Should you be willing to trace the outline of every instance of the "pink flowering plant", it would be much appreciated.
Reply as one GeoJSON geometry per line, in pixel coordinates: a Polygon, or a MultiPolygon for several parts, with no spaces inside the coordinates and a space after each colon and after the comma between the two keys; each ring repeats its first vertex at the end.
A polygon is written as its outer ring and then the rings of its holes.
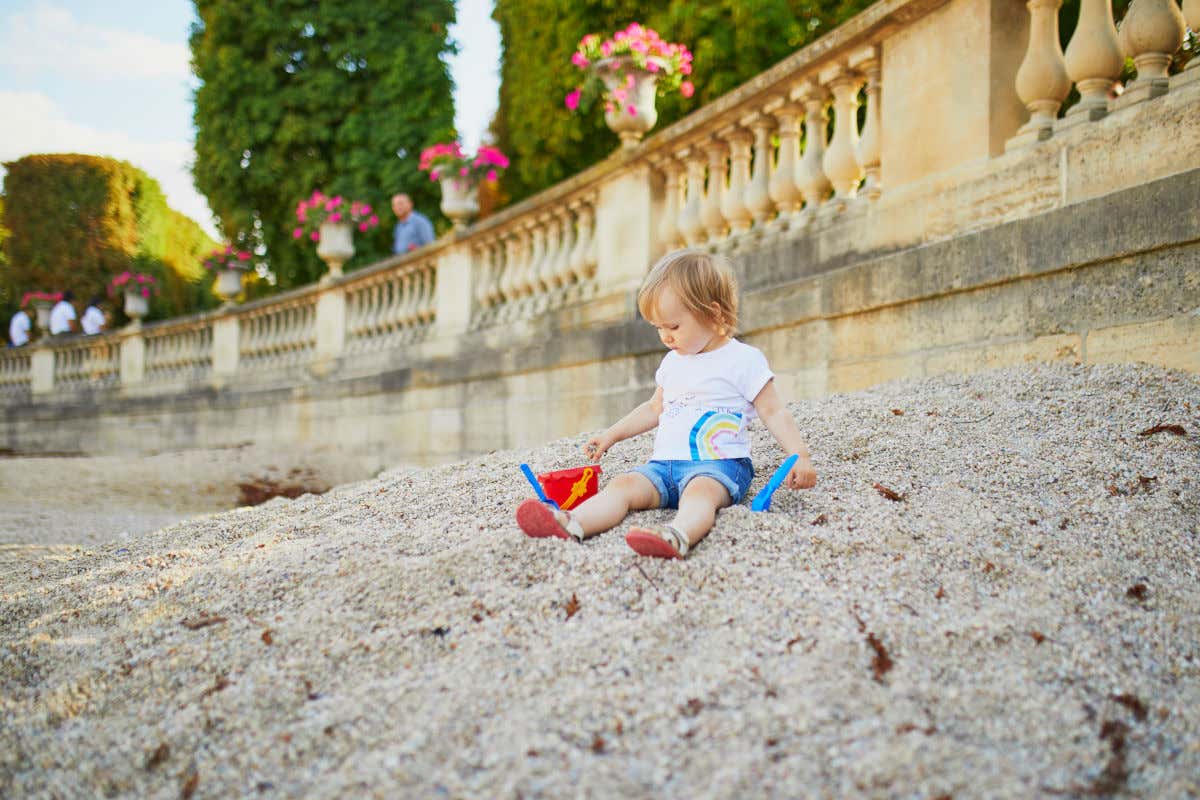
{"type": "Polygon", "coordinates": [[[152,293],[157,291],[156,279],[150,275],[138,272],[124,271],[111,279],[108,285],[108,293],[111,298],[125,292],[137,292],[147,299],[152,293]]]}
{"type": "Polygon", "coordinates": [[[211,272],[215,272],[223,270],[237,270],[246,271],[252,269],[252,254],[246,251],[238,250],[231,245],[214,250],[202,263],[203,267],[211,272]]]}
{"type": "Polygon", "coordinates": [[[20,304],[21,308],[25,308],[34,303],[40,302],[43,303],[55,303],[61,300],[63,296],[62,293],[54,292],[31,291],[24,293],[20,304]]]}
{"type": "Polygon", "coordinates": [[[366,232],[380,224],[379,218],[370,205],[360,201],[348,201],[340,195],[330,196],[315,190],[309,197],[300,201],[296,208],[297,227],[293,231],[293,239],[307,238],[314,242],[320,242],[320,226],[326,223],[348,223],[361,232],[366,232]]]}
{"type": "Polygon", "coordinates": [[[490,146],[481,146],[474,156],[467,155],[456,141],[448,143],[439,143],[431,146],[422,151],[418,165],[420,170],[429,172],[431,181],[437,181],[443,178],[452,177],[475,184],[482,178],[494,182],[502,171],[508,168],[510,161],[498,148],[490,146]]]}
{"type": "Polygon", "coordinates": [[[565,103],[568,109],[589,108],[598,96],[604,100],[606,112],[637,114],[637,108],[630,103],[637,73],[657,74],[657,94],[662,95],[675,91],[690,99],[696,88],[688,77],[692,72],[693,55],[685,45],[665,42],[656,31],[634,21],[607,40],[594,33],[583,36],[571,60],[575,66],[586,73],[585,81],[566,96],[565,103]],[[621,73],[616,88],[608,91],[600,75],[607,71],[621,73]]]}

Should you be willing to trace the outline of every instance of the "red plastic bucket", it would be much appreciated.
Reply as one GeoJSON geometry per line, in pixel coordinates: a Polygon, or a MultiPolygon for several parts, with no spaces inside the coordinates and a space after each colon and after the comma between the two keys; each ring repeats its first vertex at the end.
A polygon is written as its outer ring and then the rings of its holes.
{"type": "Polygon", "coordinates": [[[561,509],[568,510],[577,506],[597,493],[601,468],[598,464],[561,470],[537,475],[538,480],[547,496],[558,504],[561,509]]]}

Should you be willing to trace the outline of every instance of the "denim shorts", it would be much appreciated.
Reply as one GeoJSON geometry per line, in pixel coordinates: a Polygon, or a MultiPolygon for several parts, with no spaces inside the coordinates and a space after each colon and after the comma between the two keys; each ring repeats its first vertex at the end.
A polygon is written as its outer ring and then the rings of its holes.
{"type": "Polygon", "coordinates": [[[703,476],[715,479],[729,491],[732,503],[736,504],[743,498],[754,477],[754,470],[750,458],[699,460],[654,460],[631,471],[647,477],[658,491],[661,508],[677,509],[679,499],[687,485],[693,478],[703,476]]]}

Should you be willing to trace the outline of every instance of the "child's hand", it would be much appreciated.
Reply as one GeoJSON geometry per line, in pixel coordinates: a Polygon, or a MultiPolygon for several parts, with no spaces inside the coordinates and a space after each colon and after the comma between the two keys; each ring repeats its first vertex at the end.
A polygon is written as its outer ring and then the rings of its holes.
{"type": "Polygon", "coordinates": [[[582,447],[586,458],[592,461],[598,461],[607,451],[613,442],[603,435],[593,437],[582,447]]]}
{"type": "Polygon", "coordinates": [[[811,463],[808,459],[801,458],[796,461],[783,484],[788,488],[794,490],[810,488],[816,485],[817,475],[811,463]]]}

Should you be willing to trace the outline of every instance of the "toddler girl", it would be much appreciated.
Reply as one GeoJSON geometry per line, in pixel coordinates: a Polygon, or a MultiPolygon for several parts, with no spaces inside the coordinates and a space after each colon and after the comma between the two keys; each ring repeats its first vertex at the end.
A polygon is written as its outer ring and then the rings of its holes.
{"type": "Polygon", "coordinates": [[[748,423],[757,415],[786,453],[799,456],[783,485],[793,489],[814,487],[816,478],[804,440],[774,385],[773,375],[762,352],[733,338],[737,323],[737,285],[728,261],[690,248],[666,254],[651,270],[638,293],[638,307],[643,317],[656,327],[668,351],[657,371],[655,394],[583,447],[587,458],[597,460],[614,444],[658,427],[651,462],[614,478],[601,492],[571,511],[557,511],[536,499],[525,500],[516,511],[517,523],[528,536],[583,539],[616,526],[631,511],[658,508],[679,509],[669,524],[632,527],[625,538],[632,549],[643,555],[681,559],[711,530],[717,510],[741,501],[753,478],[748,423]]]}

